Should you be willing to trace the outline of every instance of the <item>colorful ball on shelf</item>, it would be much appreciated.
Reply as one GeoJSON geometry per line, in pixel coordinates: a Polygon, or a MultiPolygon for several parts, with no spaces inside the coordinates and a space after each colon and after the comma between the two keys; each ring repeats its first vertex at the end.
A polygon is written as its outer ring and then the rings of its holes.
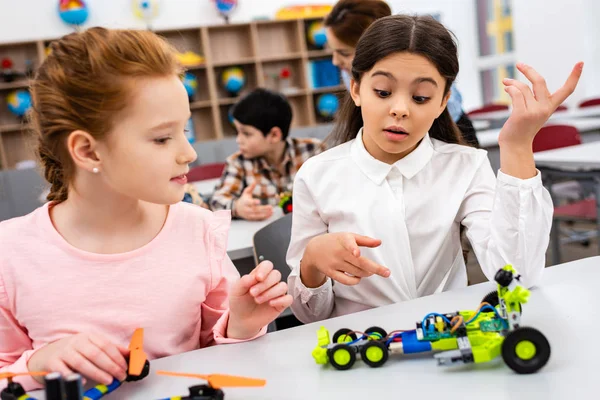
{"type": "Polygon", "coordinates": [[[237,95],[243,87],[245,83],[245,76],[244,72],[241,68],[237,67],[231,67],[224,70],[221,77],[221,82],[224,89],[228,92],[233,95],[237,95]]]}
{"type": "Polygon", "coordinates": [[[159,6],[157,0],[133,0],[132,4],[134,15],[138,18],[148,23],[158,16],[159,12],[159,6]]]}
{"type": "Polygon", "coordinates": [[[58,10],[60,18],[66,23],[72,25],[80,25],[84,23],[87,19],[89,15],[89,11],[88,7],[83,0],[59,0],[59,8],[58,10]]]}
{"type": "Polygon", "coordinates": [[[316,47],[321,48],[325,46],[327,40],[324,26],[322,21],[315,21],[309,24],[308,31],[308,39],[309,43],[316,47]]]}
{"type": "Polygon", "coordinates": [[[333,117],[337,111],[339,107],[339,100],[337,96],[330,93],[320,95],[317,99],[317,111],[322,117],[329,118],[333,117]]]}
{"type": "Polygon", "coordinates": [[[224,16],[228,16],[233,12],[237,5],[237,0],[215,0],[215,4],[218,12],[222,15],[224,16]]]}
{"type": "Polygon", "coordinates": [[[32,105],[32,100],[29,91],[25,90],[17,90],[9,93],[6,99],[9,111],[16,115],[20,117],[24,116],[31,107],[32,105]]]}
{"type": "Polygon", "coordinates": [[[198,82],[196,77],[194,74],[187,72],[189,73],[185,73],[182,79],[183,83],[188,95],[188,97],[193,97],[195,94],[197,90],[198,86],[198,82]]]}

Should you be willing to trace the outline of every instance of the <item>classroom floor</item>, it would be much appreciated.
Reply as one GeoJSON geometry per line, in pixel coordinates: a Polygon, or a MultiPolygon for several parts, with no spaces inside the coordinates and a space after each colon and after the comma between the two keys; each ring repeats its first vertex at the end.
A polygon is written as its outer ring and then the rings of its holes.
{"type": "MultiPolygon", "coordinates": [[[[567,244],[562,246],[561,256],[562,258],[561,263],[564,263],[575,260],[599,255],[598,244],[597,238],[590,241],[590,245],[586,247],[580,244],[567,244]]],[[[487,278],[483,274],[477,261],[471,249],[469,255],[467,265],[467,273],[470,285],[487,281],[487,278]]],[[[591,229],[595,229],[595,224],[576,223],[572,228],[591,229]]],[[[551,266],[551,251],[547,251],[546,266],[551,266]]]]}

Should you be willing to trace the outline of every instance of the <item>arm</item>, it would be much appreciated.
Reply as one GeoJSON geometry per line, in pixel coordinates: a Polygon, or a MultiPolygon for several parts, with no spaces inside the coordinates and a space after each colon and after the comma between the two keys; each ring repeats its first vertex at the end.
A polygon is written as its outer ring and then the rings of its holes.
{"type": "Polygon", "coordinates": [[[314,237],[327,233],[327,225],[318,214],[316,202],[309,191],[305,181],[299,173],[296,177],[293,192],[293,201],[294,207],[291,237],[287,255],[287,262],[292,270],[288,278],[288,284],[289,292],[294,299],[291,308],[298,319],[306,323],[328,318],[332,313],[334,306],[334,296],[331,278],[323,278],[324,283],[316,288],[309,288],[303,283],[301,278],[300,263],[309,241],[314,237]]]}
{"type": "MultiPolygon", "coordinates": [[[[0,277],[0,374],[7,372],[28,372],[27,362],[34,352],[31,340],[23,327],[21,327],[10,310],[8,298],[1,275],[0,277]]],[[[22,377],[19,381],[28,391],[42,386],[31,377],[22,377]]],[[[6,381],[0,381],[0,390],[6,385],[6,381]]]]}
{"type": "Polygon", "coordinates": [[[209,202],[211,210],[232,210],[234,207],[234,201],[240,197],[244,188],[244,182],[245,174],[242,162],[238,158],[230,157],[227,161],[227,165],[219,182],[216,187],[214,192],[209,202]]]}
{"type": "Polygon", "coordinates": [[[466,233],[484,273],[492,281],[495,273],[506,264],[512,264],[523,277],[524,285],[531,286],[539,280],[545,265],[545,255],[548,245],[553,213],[553,205],[549,194],[542,184],[539,174],[530,179],[523,180],[509,176],[500,171],[496,181],[488,158],[482,155],[482,160],[468,189],[457,216],[458,220],[466,227],[466,233]]]}

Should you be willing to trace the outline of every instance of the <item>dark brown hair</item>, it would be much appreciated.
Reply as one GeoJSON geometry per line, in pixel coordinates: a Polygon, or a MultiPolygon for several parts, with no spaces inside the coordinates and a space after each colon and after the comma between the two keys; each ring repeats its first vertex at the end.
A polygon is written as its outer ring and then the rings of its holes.
{"type": "MultiPolygon", "coordinates": [[[[447,95],[459,71],[457,52],[457,46],[451,33],[440,23],[430,16],[417,16],[395,15],[378,19],[368,28],[357,44],[355,56],[352,65],[352,77],[359,84],[363,74],[371,70],[378,61],[395,53],[406,52],[423,56],[433,63],[439,72],[446,80],[444,95],[447,95]]],[[[355,138],[363,123],[360,107],[356,107],[349,93],[347,92],[336,117],[336,124],[331,135],[326,139],[330,146],[347,142],[355,138]]],[[[430,137],[449,143],[463,143],[461,134],[446,108],[438,118],[434,120],[433,124],[429,130],[430,137]]]]}
{"type": "Polygon", "coordinates": [[[69,185],[73,177],[74,165],[67,148],[66,142],[69,134],[76,130],[82,130],[100,139],[110,131],[115,117],[131,100],[135,78],[159,77],[182,73],[173,48],[164,40],[149,31],[111,30],[100,28],[92,28],[87,31],[69,34],[51,44],[50,54],[40,67],[32,84],[33,107],[30,118],[38,138],[37,152],[44,170],[45,179],[52,185],[48,197],[49,201],[61,202],[67,199],[69,185]]]}
{"type": "Polygon", "coordinates": [[[331,28],[336,38],[347,45],[355,48],[364,31],[376,20],[383,17],[391,15],[391,10],[389,6],[386,2],[379,0],[339,0],[324,20],[324,25],[331,28]]]}

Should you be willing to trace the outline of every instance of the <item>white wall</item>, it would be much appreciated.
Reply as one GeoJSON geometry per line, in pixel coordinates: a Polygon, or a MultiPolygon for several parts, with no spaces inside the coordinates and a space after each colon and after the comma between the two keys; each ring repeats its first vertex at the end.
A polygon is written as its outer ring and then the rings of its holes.
{"type": "Polygon", "coordinates": [[[481,86],[475,60],[478,48],[475,1],[471,0],[388,0],[394,13],[405,13],[420,14],[425,13],[440,14],[442,23],[455,34],[458,40],[460,71],[457,80],[457,85],[463,97],[463,105],[465,110],[476,108],[481,105],[481,86]]]}
{"type": "MultiPolygon", "coordinates": [[[[517,60],[531,65],[546,78],[550,92],[554,92],[564,83],[575,63],[579,61],[585,61],[584,71],[576,91],[566,103],[575,106],[582,98],[600,96],[600,53],[597,42],[600,38],[600,2],[596,0],[571,0],[567,1],[557,0],[513,0],[514,35],[517,60]]],[[[521,74],[520,80],[526,80],[521,74]]]]}

